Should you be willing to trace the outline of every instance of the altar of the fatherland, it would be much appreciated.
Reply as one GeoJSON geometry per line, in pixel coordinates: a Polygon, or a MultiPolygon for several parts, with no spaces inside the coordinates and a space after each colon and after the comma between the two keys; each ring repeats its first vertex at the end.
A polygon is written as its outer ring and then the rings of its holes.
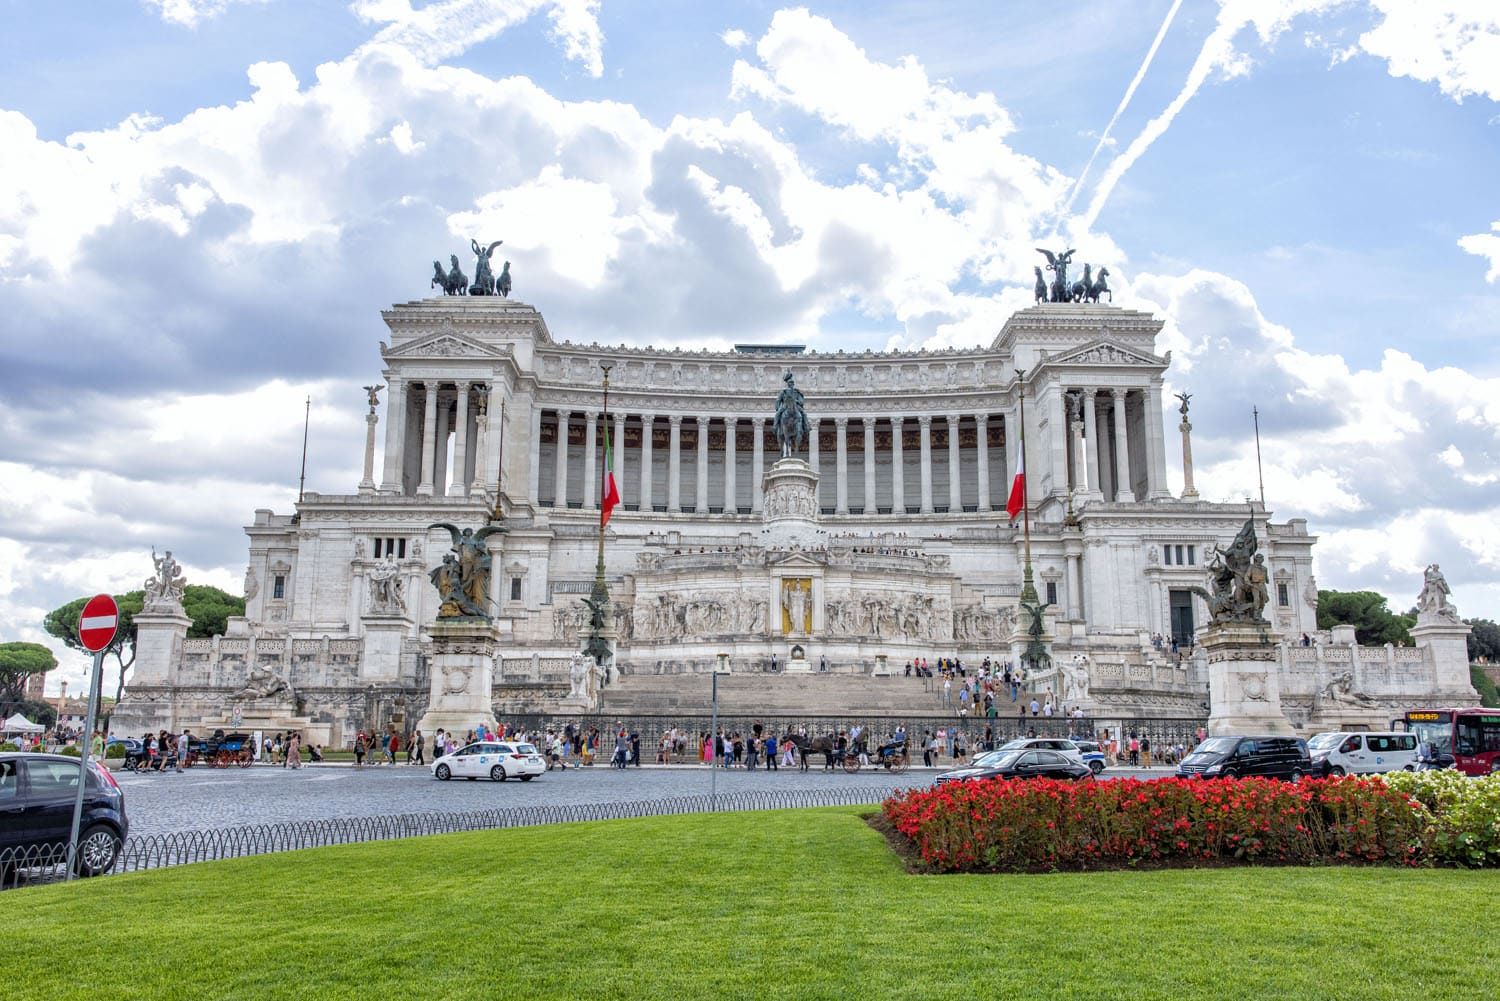
{"type": "Polygon", "coordinates": [[[293,513],[257,510],[248,526],[247,611],[222,638],[185,639],[183,618],[148,613],[118,728],[225,724],[270,708],[330,744],[349,742],[356,729],[420,718],[429,697],[429,662],[438,595],[428,577],[450,545],[439,524],[505,527],[490,537],[490,611],[500,635],[489,674],[494,712],[560,711],[570,690],[569,667],[589,625],[583,599],[594,585],[606,422],[621,503],[608,523],[604,549],[616,679],[602,694],[606,707],[644,686],[691,685],[725,653],[735,674],[787,667],[796,646],[812,669],[867,676],[915,658],[1019,661],[1022,530],[1003,510],[1018,456],[1023,391],[1032,559],[1054,667],[1029,679],[1029,688],[1110,716],[1202,716],[1209,672],[1201,654],[1173,657],[1171,638],[1186,651],[1206,612],[1196,593],[1212,550],[1253,520],[1268,574],[1268,641],[1276,646],[1285,712],[1298,725],[1326,716],[1330,677],[1347,668],[1370,713],[1451,696],[1461,683],[1425,649],[1345,650],[1325,633],[1317,653],[1290,644],[1316,632],[1312,537],[1302,519],[1276,523],[1258,503],[1213,504],[1168,481],[1166,450],[1180,448],[1188,416],[1163,413],[1163,379],[1171,358],[1155,353],[1161,321],[1147,313],[1086,303],[1046,303],[1016,312],[983,349],[827,354],[752,344],[727,353],[602,346],[554,336],[536,307],[498,296],[451,296],[402,303],[384,312],[383,389],[371,395],[363,479],[345,494],[308,493],[293,513]],[[804,395],[809,428],[792,479],[778,475],[772,408],[788,372],[804,395]],[[611,366],[609,412],[602,414],[601,364],[611,366]]]}

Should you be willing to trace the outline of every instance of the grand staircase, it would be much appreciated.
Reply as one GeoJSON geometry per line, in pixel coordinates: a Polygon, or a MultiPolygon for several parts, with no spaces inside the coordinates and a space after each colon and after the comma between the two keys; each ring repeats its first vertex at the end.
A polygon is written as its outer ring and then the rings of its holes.
{"type": "MultiPolygon", "coordinates": [[[[763,674],[734,674],[718,676],[718,712],[728,715],[806,715],[929,716],[944,713],[940,703],[941,680],[829,673],[805,675],[763,674]]],[[[675,675],[626,675],[603,690],[600,712],[614,715],[706,714],[710,711],[711,676],[707,674],[679,674],[675,675]]]]}

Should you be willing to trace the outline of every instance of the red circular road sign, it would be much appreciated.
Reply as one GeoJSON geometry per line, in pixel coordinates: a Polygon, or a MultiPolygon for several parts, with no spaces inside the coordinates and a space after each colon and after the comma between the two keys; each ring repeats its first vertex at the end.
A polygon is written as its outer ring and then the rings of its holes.
{"type": "Polygon", "coordinates": [[[79,638],[82,645],[89,652],[96,653],[105,649],[113,640],[116,634],[118,622],[118,608],[113,598],[107,594],[100,594],[91,598],[85,605],[81,613],[79,623],[79,638]]]}

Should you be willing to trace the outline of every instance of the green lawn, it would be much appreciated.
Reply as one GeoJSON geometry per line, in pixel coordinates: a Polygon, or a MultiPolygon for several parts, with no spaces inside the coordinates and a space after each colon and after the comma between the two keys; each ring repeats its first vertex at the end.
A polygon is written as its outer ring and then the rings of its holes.
{"type": "Polygon", "coordinates": [[[0,898],[8,929],[0,962],[0,997],[23,998],[447,999],[776,999],[981,998],[1174,999],[1389,999],[1490,998],[1500,991],[1500,940],[1493,927],[1500,876],[1488,872],[1286,868],[1019,876],[911,876],[852,809],[682,816],[477,833],[315,850],[6,892],[0,898]]]}

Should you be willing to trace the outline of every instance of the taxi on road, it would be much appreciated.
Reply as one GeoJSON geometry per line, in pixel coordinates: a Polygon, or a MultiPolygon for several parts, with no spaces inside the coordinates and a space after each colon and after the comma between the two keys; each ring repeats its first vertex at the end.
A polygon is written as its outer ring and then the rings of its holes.
{"type": "Polygon", "coordinates": [[[441,781],[457,777],[471,780],[486,777],[494,781],[504,781],[512,776],[526,782],[546,771],[544,759],[534,746],[528,743],[500,741],[483,741],[469,744],[449,754],[437,758],[432,765],[433,775],[441,781]]]}

